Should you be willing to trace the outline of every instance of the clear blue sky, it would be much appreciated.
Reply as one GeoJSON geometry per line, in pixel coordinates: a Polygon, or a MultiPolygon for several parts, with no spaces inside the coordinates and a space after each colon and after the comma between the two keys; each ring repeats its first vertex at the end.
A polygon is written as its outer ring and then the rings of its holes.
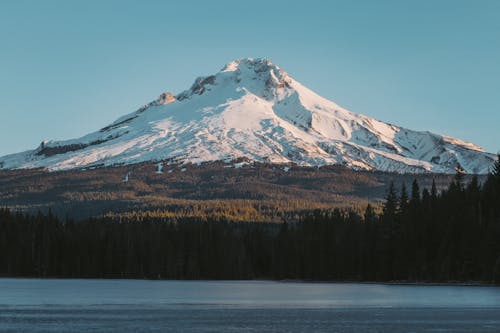
{"type": "Polygon", "coordinates": [[[345,1],[124,1],[85,0],[79,1],[40,1],[0,0],[0,155],[34,148],[44,139],[67,139],[77,137],[98,129],[155,98],[163,91],[180,92],[191,85],[195,77],[215,73],[227,62],[240,57],[268,57],[299,81],[324,96],[353,111],[417,130],[429,130],[474,142],[493,152],[500,150],[500,1],[494,0],[345,1]]]}

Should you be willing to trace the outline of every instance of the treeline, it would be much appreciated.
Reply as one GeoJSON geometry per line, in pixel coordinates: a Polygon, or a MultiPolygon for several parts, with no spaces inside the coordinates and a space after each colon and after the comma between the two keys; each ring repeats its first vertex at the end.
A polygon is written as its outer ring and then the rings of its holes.
{"type": "Polygon", "coordinates": [[[106,217],[78,222],[62,221],[51,214],[33,216],[13,213],[5,209],[0,211],[0,276],[193,279],[284,279],[445,282],[450,281],[479,281],[500,283],[500,157],[483,185],[475,177],[469,182],[464,182],[464,175],[459,171],[447,189],[438,193],[435,186],[421,190],[418,182],[414,181],[410,189],[390,187],[382,212],[378,213],[369,205],[363,214],[350,210],[318,210],[302,215],[299,221],[288,221],[284,219],[282,223],[233,222],[222,217],[201,219],[196,217],[173,218],[166,214],[142,216],[141,220],[106,217]]]}
{"type": "MultiPolygon", "coordinates": [[[[413,176],[375,171],[357,171],[341,166],[323,166],[319,168],[294,165],[289,166],[253,163],[236,168],[234,163],[212,162],[199,165],[170,165],[165,161],[163,173],[158,173],[156,163],[147,163],[82,170],[72,170],[48,172],[43,170],[0,170],[0,206],[35,214],[39,211],[47,214],[49,209],[57,216],[63,219],[67,216],[79,221],[111,212],[123,214],[130,213],[142,214],[156,211],[156,215],[167,214],[188,217],[223,215],[233,218],[232,206],[240,205],[242,210],[247,210],[252,214],[238,214],[240,221],[259,221],[280,222],[276,215],[287,214],[290,220],[297,220],[290,214],[316,209],[327,209],[335,207],[360,206],[362,212],[367,203],[384,197],[389,181],[394,180],[397,184],[411,182],[413,176]],[[220,205],[227,206],[228,211],[221,211],[220,205]]],[[[436,174],[420,174],[415,176],[423,187],[430,187],[433,176],[440,191],[451,182],[452,175],[436,174]]]]}

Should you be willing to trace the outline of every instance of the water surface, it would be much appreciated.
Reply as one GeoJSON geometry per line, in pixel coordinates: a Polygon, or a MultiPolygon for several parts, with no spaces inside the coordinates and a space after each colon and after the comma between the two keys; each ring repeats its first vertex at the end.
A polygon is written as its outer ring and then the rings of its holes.
{"type": "Polygon", "coordinates": [[[500,287],[428,286],[334,283],[308,283],[257,281],[159,281],[137,280],[0,279],[0,332],[83,332],[87,331],[108,332],[334,332],[500,332],[500,287]]]}

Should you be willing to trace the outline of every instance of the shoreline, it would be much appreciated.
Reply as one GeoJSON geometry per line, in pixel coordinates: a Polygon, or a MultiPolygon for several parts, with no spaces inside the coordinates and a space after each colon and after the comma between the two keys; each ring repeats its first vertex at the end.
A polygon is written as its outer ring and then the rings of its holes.
{"type": "Polygon", "coordinates": [[[0,280],[11,279],[40,280],[94,280],[139,281],[167,281],[178,282],[263,282],[286,283],[299,283],[322,284],[357,284],[376,285],[399,286],[446,286],[469,287],[500,287],[499,285],[492,282],[474,281],[454,281],[440,282],[418,281],[369,281],[347,280],[313,280],[291,279],[221,279],[164,279],[142,278],[96,277],[46,277],[14,276],[0,276],[0,280]]]}

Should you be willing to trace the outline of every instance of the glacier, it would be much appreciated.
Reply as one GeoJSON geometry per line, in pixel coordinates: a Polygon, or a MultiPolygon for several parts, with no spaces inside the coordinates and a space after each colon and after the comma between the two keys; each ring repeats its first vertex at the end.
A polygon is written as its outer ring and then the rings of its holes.
{"type": "Polygon", "coordinates": [[[0,157],[0,169],[45,168],[52,171],[139,163],[151,161],[157,163],[200,163],[214,161],[232,161],[240,159],[265,163],[317,166],[334,164],[362,170],[375,170],[404,173],[420,173],[424,172],[453,173],[459,164],[466,173],[483,174],[489,171],[497,155],[486,152],[479,146],[453,138],[425,131],[414,131],[352,112],[320,96],[297,81],[266,58],[247,58],[233,61],[227,64],[216,74],[197,78],[191,88],[176,95],[168,92],[132,113],[125,115],[106,127],[77,139],[61,141],[44,141],[36,149],[0,157]]]}

